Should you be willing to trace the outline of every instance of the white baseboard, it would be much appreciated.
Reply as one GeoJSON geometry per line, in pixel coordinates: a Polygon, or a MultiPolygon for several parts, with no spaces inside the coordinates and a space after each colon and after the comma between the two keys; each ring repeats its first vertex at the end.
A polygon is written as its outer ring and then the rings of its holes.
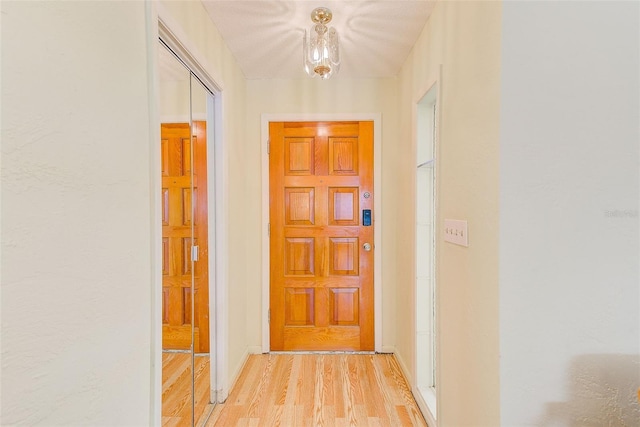
{"type": "Polygon", "coordinates": [[[262,354],[263,352],[262,347],[260,346],[248,346],[247,349],[248,354],[262,354]]]}
{"type": "Polygon", "coordinates": [[[218,400],[219,403],[224,403],[228,397],[229,393],[234,387],[247,361],[250,354],[249,347],[245,349],[245,350],[241,358],[240,357],[240,362],[233,371],[228,377],[230,381],[229,383],[229,387],[221,389],[218,394],[219,399],[218,400]]]}
{"type": "Polygon", "coordinates": [[[394,346],[382,346],[381,348],[381,352],[384,353],[390,353],[395,354],[396,352],[396,350],[394,346]]]}
{"type": "Polygon", "coordinates": [[[249,355],[254,354],[262,354],[262,346],[248,346],[242,356],[239,363],[234,370],[232,374],[228,377],[230,380],[230,384],[228,389],[221,389],[218,394],[219,397],[218,400],[220,403],[224,403],[228,397],[230,390],[232,390],[236,383],[241,373],[247,362],[249,355]]]}
{"type": "Polygon", "coordinates": [[[398,363],[407,382],[412,389],[413,389],[413,382],[414,384],[413,378],[403,358],[394,349],[393,353],[398,363]]]}
{"type": "Polygon", "coordinates": [[[412,387],[412,393],[424,417],[426,422],[429,427],[437,427],[437,422],[435,418],[429,409],[429,407],[416,387],[412,387]]]}
{"type": "Polygon", "coordinates": [[[413,378],[404,360],[397,351],[393,347],[393,351],[389,351],[393,353],[404,376],[411,390],[413,396],[415,400],[429,427],[437,427],[436,419],[430,411],[428,406],[418,391],[416,386],[414,383],[413,378]]]}

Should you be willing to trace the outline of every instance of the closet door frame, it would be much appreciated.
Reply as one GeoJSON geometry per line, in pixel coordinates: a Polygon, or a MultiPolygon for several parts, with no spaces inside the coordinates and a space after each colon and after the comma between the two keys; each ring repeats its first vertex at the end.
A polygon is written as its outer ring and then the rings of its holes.
{"type": "MultiPolygon", "coordinates": [[[[150,132],[154,141],[160,141],[159,80],[157,47],[160,40],[171,49],[213,95],[208,98],[208,118],[213,124],[207,127],[207,168],[209,172],[208,198],[209,226],[208,234],[209,246],[209,324],[211,373],[210,384],[211,402],[220,403],[227,399],[229,391],[229,380],[226,372],[227,356],[228,314],[223,302],[227,299],[228,286],[227,277],[228,253],[227,236],[228,216],[225,208],[228,204],[228,154],[222,138],[222,116],[223,88],[209,70],[202,66],[206,61],[201,57],[180,26],[159,2],[146,2],[148,56],[149,60],[149,100],[152,117],[150,124],[150,132]]],[[[161,318],[162,298],[162,216],[160,198],[161,181],[160,164],[160,151],[152,149],[150,153],[150,174],[153,187],[151,194],[150,242],[152,246],[151,327],[151,346],[152,392],[150,405],[152,425],[161,425],[162,387],[162,322],[161,318]]]]}

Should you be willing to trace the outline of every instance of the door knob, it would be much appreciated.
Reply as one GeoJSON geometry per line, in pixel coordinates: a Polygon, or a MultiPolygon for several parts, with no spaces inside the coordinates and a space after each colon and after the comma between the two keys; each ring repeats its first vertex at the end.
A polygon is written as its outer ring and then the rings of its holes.
{"type": "Polygon", "coordinates": [[[363,249],[366,251],[370,251],[371,249],[371,244],[369,243],[364,243],[363,245],[363,249]]]}

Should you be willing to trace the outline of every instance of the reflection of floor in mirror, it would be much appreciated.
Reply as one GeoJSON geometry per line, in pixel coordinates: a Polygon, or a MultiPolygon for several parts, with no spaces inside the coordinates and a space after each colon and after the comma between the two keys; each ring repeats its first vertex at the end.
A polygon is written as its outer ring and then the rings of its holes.
{"type": "MultiPolygon", "coordinates": [[[[162,379],[163,383],[162,394],[162,425],[166,427],[181,426],[191,426],[191,357],[189,353],[177,352],[163,352],[163,360],[162,379]]],[[[212,406],[209,402],[209,380],[210,374],[208,354],[195,356],[195,411],[196,425],[200,425],[209,414],[212,406]]]]}
{"type": "Polygon", "coordinates": [[[261,354],[250,356],[225,403],[217,405],[207,423],[207,427],[255,426],[264,427],[280,425],[289,427],[310,426],[418,426],[427,427],[394,355],[383,354],[261,354]]]}

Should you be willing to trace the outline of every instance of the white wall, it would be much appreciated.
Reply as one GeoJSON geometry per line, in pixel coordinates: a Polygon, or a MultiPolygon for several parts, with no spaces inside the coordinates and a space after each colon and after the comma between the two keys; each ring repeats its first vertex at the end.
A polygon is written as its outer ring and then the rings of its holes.
{"type": "Polygon", "coordinates": [[[498,282],[499,84],[501,2],[437,2],[427,24],[400,74],[399,123],[395,149],[399,153],[396,168],[388,173],[394,173],[397,188],[406,189],[404,197],[398,199],[395,232],[398,237],[396,254],[397,318],[397,356],[410,368],[413,382],[415,377],[415,317],[411,309],[415,297],[414,214],[416,105],[431,86],[438,83],[441,63],[440,126],[437,159],[436,287],[438,296],[437,315],[437,426],[499,426],[499,341],[498,282]],[[447,218],[468,220],[470,244],[468,248],[445,243],[442,238],[442,221],[447,218]]]}
{"type": "Polygon", "coordinates": [[[2,2],[2,13],[2,327],[2,395],[0,425],[146,425],[150,424],[151,382],[151,260],[150,143],[144,2],[2,2]]]}
{"type": "Polygon", "coordinates": [[[640,95],[640,34],[638,2],[505,2],[503,7],[500,156],[500,328],[501,421],[503,426],[564,425],[637,425],[640,415],[636,392],[640,384],[640,306],[638,200],[639,187],[640,95]]]}

